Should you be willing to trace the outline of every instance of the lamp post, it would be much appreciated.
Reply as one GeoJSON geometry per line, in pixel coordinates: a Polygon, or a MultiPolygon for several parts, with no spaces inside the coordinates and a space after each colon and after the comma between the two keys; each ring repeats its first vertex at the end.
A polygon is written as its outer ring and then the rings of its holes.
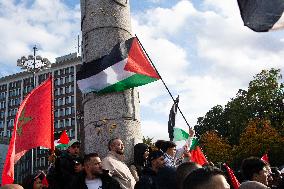
{"type": "MultiPolygon", "coordinates": [[[[42,57],[38,55],[36,57],[36,52],[38,49],[35,45],[33,48],[33,55],[28,55],[28,57],[23,56],[19,59],[17,61],[17,66],[18,66],[27,71],[27,72],[31,72],[33,75],[33,88],[37,87],[36,86],[36,73],[44,69],[47,69],[51,67],[51,65],[50,61],[46,58],[42,58],[42,57]]],[[[33,157],[34,149],[32,149],[31,156],[32,161],[31,162],[31,174],[33,174],[34,165],[33,162],[33,157]]],[[[37,165],[37,160],[35,157],[35,161],[37,165]]],[[[37,151],[36,152],[37,154],[37,151]]]]}
{"type": "Polygon", "coordinates": [[[29,55],[27,59],[25,56],[23,56],[17,60],[17,66],[21,67],[21,69],[24,69],[33,74],[33,78],[34,82],[33,87],[35,87],[36,86],[35,81],[35,74],[40,71],[44,69],[50,68],[51,66],[51,65],[50,61],[46,58],[42,58],[42,57],[38,55],[36,57],[36,52],[38,49],[35,45],[33,48],[33,55],[29,55]]]}

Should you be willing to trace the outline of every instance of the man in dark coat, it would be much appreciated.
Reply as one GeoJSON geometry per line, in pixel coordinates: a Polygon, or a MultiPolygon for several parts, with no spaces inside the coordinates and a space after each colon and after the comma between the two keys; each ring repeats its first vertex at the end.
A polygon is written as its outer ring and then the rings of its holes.
{"type": "Polygon", "coordinates": [[[162,151],[158,150],[159,151],[152,151],[149,155],[149,157],[150,167],[145,168],[143,172],[142,171],[142,176],[140,180],[136,183],[135,188],[136,189],[156,189],[158,188],[157,183],[157,174],[160,168],[164,167],[165,163],[164,158],[164,154],[162,151]]]}
{"type": "Polygon", "coordinates": [[[74,182],[73,186],[71,187],[78,189],[121,189],[120,185],[119,184],[116,180],[109,176],[108,171],[102,169],[101,160],[98,155],[97,153],[91,153],[84,156],[84,172],[77,183],[74,182]]]}
{"type": "Polygon", "coordinates": [[[80,173],[83,169],[82,164],[82,160],[80,156],[80,142],[74,139],[68,143],[68,148],[66,152],[62,152],[60,156],[56,159],[55,164],[55,171],[54,175],[55,179],[54,186],[49,187],[52,189],[68,189],[72,188],[72,183],[77,181],[78,180],[80,173]]]}

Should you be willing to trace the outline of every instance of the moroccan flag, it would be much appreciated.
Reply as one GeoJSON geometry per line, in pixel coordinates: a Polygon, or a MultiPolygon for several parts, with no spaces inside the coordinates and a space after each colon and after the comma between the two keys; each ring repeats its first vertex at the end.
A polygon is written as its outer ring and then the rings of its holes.
{"type": "Polygon", "coordinates": [[[197,138],[193,138],[192,143],[190,149],[191,157],[191,161],[192,161],[199,164],[199,165],[203,165],[208,162],[202,151],[199,146],[199,142],[197,138]]]}
{"type": "Polygon", "coordinates": [[[175,126],[174,131],[174,141],[178,141],[187,140],[189,138],[189,134],[187,132],[180,128],[176,128],[175,126]]]}
{"type": "Polygon", "coordinates": [[[83,93],[94,92],[102,94],[103,93],[116,92],[143,85],[160,79],[159,75],[152,66],[149,61],[149,60],[142,49],[136,37],[128,39],[126,42],[116,44],[113,48],[109,54],[91,62],[85,63],[81,66],[80,70],[77,73],[77,83],[79,88],[83,93]]]}
{"type": "Polygon", "coordinates": [[[282,0],[238,0],[238,3],[242,19],[244,23],[244,25],[257,32],[266,32],[275,29],[284,28],[284,1],[282,0]]]}
{"type": "Polygon", "coordinates": [[[21,104],[18,110],[15,120],[14,127],[7,154],[2,174],[2,185],[14,183],[14,164],[29,150],[33,148],[41,146],[47,148],[54,149],[54,141],[53,136],[54,129],[53,125],[52,96],[52,79],[50,76],[48,79],[28,94],[21,104]]]}
{"type": "Polygon", "coordinates": [[[261,160],[267,162],[265,163],[269,163],[269,161],[268,154],[264,154],[261,158],[261,160]]]}
{"type": "Polygon", "coordinates": [[[170,140],[173,141],[174,135],[175,120],[177,112],[178,105],[179,101],[179,95],[176,99],[175,101],[174,99],[174,104],[172,106],[169,114],[168,127],[168,131],[170,140]]]}
{"type": "Polygon", "coordinates": [[[222,165],[224,165],[229,176],[229,177],[234,189],[239,189],[240,184],[238,180],[235,176],[233,170],[230,170],[232,169],[225,164],[222,165]]]}

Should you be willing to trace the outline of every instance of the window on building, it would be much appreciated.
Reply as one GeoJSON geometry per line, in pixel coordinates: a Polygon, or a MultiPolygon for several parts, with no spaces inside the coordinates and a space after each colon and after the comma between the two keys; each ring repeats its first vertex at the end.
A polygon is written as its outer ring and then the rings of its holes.
{"type": "Polygon", "coordinates": [[[65,110],[65,115],[70,115],[71,113],[70,107],[67,107],[65,110]]]}
{"type": "Polygon", "coordinates": [[[56,118],[59,117],[59,113],[57,109],[54,113],[54,117],[56,118]]]}
{"type": "Polygon", "coordinates": [[[45,166],[45,157],[41,157],[40,160],[40,166],[45,166]]]}
{"type": "Polygon", "coordinates": [[[58,74],[58,70],[55,70],[54,73],[55,76],[59,75],[58,74]]]}
{"type": "Polygon", "coordinates": [[[60,128],[63,128],[64,126],[64,120],[60,120],[60,128]]]}
{"type": "Polygon", "coordinates": [[[69,74],[69,67],[67,68],[65,68],[65,74],[69,74]]]}
{"type": "Polygon", "coordinates": [[[4,128],[4,121],[0,121],[0,128],[4,128]]]}
{"type": "Polygon", "coordinates": [[[65,119],[65,127],[71,126],[71,123],[69,119],[65,119]]]}
{"type": "Polygon", "coordinates": [[[4,119],[3,118],[5,117],[5,113],[6,112],[2,111],[0,113],[0,118],[4,119]]]}
{"type": "Polygon", "coordinates": [[[63,75],[64,73],[64,69],[60,69],[60,75],[63,75]]]}
{"type": "Polygon", "coordinates": [[[57,86],[59,85],[59,78],[58,78],[54,80],[54,85],[57,86]]]}
{"type": "Polygon", "coordinates": [[[72,82],[74,81],[74,75],[69,75],[70,77],[69,81],[70,79],[70,82],[72,82]]]}
{"type": "Polygon", "coordinates": [[[72,84],[71,89],[71,93],[75,92],[74,91],[74,86],[72,84]]]}
{"type": "Polygon", "coordinates": [[[75,135],[75,130],[74,129],[70,129],[69,132],[70,139],[72,136],[72,139],[75,135]]]}
{"type": "Polygon", "coordinates": [[[58,121],[55,121],[54,126],[55,128],[59,128],[59,124],[58,121]]]}
{"type": "Polygon", "coordinates": [[[74,73],[74,67],[72,65],[70,68],[70,73],[74,73]]]}
{"type": "Polygon", "coordinates": [[[75,118],[72,118],[71,123],[72,126],[76,125],[75,124],[75,118]]]}
{"type": "Polygon", "coordinates": [[[66,86],[65,89],[66,94],[70,93],[70,91],[69,86],[66,86]]]}
{"type": "Polygon", "coordinates": [[[60,85],[63,85],[64,83],[64,77],[60,78],[60,85]]]}
{"type": "Polygon", "coordinates": [[[69,77],[67,75],[65,78],[64,76],[65,83],[68,83],[69,81],[69,77]]]}
{"type": "Polygon", "coordinates": [[[64,88],[62,88],[64,87],[60,88],[60,95],[63,95],[64,93],[64,88]]]}
{"type": "Polygon", "coordinates": [[[60,116],[64,116],[65,114],[64,109],[60,109],[60,116]]]}

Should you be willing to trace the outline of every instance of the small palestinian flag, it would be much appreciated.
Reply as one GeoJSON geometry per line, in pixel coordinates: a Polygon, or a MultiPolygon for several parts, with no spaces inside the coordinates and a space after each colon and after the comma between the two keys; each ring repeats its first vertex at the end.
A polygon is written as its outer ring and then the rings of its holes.
{"type": "Polygon", "coordinates": [[[62,150],[67,149],[68,145],[68,144],[70,140],[67,134],[66,130],[63,130],[61,134],[59,139],[54,141],[55,147],[58,149],[62,150]]]}
{"type": "Polygon", "coordinates": [[[80,89],[83,93],[94,92],[101,94],[103,93],[116,92],[143,85],[161,79],[157,73],[150,63],[147,57],[141,47],[136,37],[127,40],[114,46],[110,54],[106,55],[101,58],[88,63],[84,63],[80,69],[77,73],[77,83],[80,89]]]}

